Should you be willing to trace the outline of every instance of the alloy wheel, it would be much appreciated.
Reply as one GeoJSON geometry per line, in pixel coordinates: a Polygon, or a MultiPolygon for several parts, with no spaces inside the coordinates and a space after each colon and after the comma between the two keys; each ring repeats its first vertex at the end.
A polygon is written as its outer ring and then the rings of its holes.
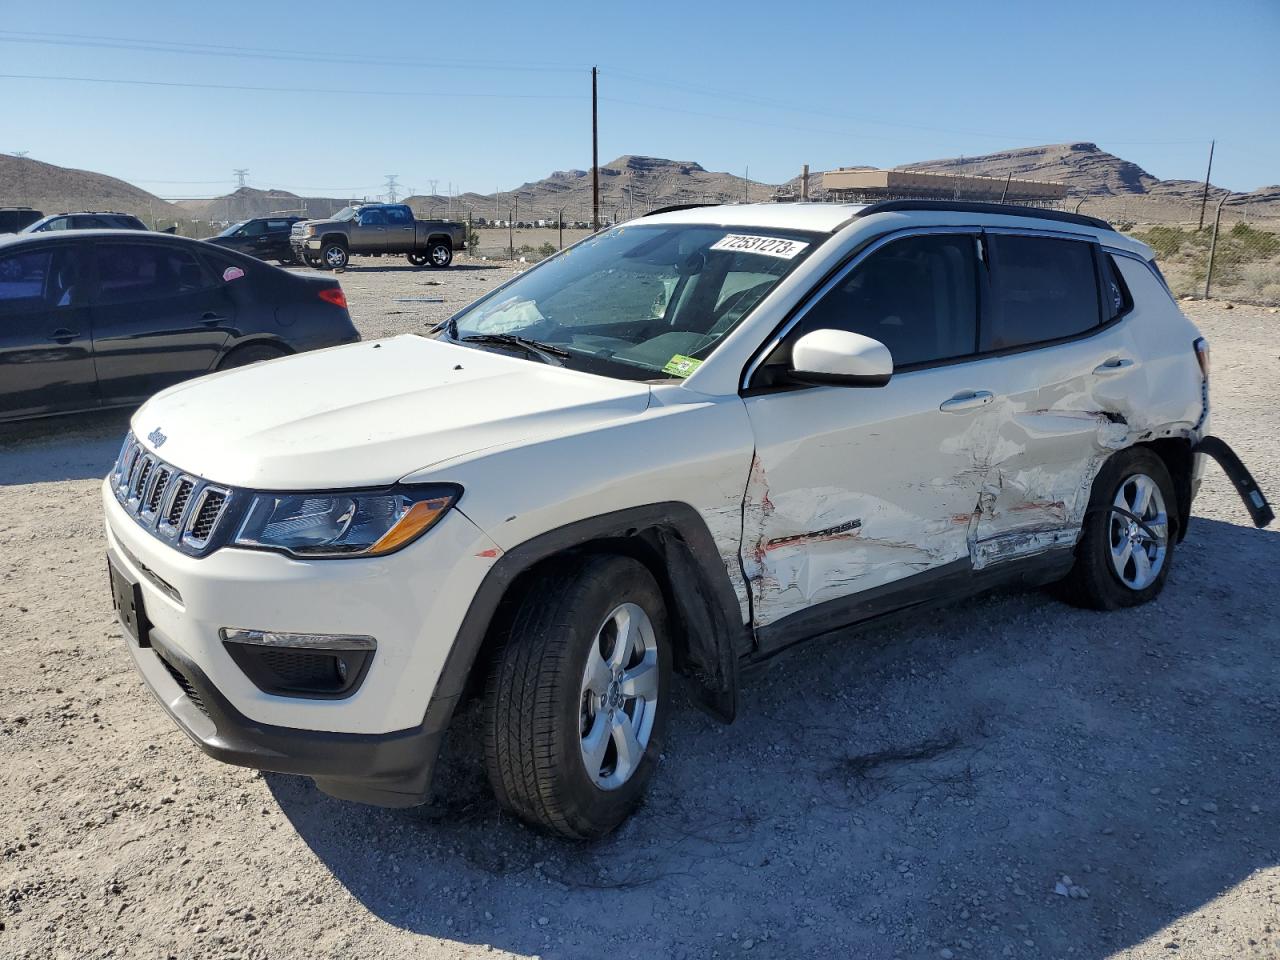
{"type": "Polygon", "coordinates": [[[598,630],[588,656],[581,687],[580,704],[581,755],[587,772],[596,786],[604,790],[617,789],[628,781],[640,765],[653,730],[658,702],[659,665],[657,644],[652,623],[642,608],[632,603],[625,603],[612,610],[598,630]]]}
{"type": "Polygon", "coordinates": [[[1158,484],[1146,474],[1133,474],[1120,484],[1112,504],[1109,520],[1110,557],[1114,571],[1125,586],[1135,591],[1143,590],[1157,579],[1163,567],[1167,553],[1169,524],[1164,499],[1158,484]]]}

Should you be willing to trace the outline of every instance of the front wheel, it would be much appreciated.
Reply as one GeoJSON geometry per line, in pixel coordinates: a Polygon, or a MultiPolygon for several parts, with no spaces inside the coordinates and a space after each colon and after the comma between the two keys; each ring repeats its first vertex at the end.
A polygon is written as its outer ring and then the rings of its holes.
{"type": "Polygon", "coordinates": [[[501,805],[530,823],[572,840],[602,837],[623,822],[641,800],[659,757],[671,690],[671,651],[663,594],[645,565],[624,556],[595,556],[564,563],[536,582],[517,605],[505,647],[490,666],[485,705],[485,755],[489,780],[501,805]]]}
{"type": "Polygon", "coordinates": [[[419,267],[426,266],[429,261],[428,254],[421,252],[409,252],[406,256],[409,263],[414,266],[419,267]]]}
{"type": "Polygon", "coordinates": [[[342,244],[334,242],[325,244],[321,252],[322,266],[327,269],[336,270],[345,269],[349,261],[348,249],[342,244]]]}
{"type": "Polygon", "coordinates": [[[1073,569],[1059,587],[1064,598],[1079,606],[1108,610],[1137,605],[1154,599],[1163,589],[1173,558],[1177,535],[1178,506],[1172,480],[1162,459],[1149,449],[1137,447],[1115,453],[1107,462],[1095,480],[1073,569]]]}

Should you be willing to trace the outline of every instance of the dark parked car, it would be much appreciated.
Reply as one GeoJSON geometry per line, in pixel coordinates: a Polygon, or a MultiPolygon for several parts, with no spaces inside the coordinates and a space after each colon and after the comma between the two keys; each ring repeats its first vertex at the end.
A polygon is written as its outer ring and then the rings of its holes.
{"type": "Polygon", "coordinates": [[[0,234],[18,232],[30,224],[44,217],[43,212],[29,207],[19,206],[0,207],[0,234]]]}
{"type": "Polygon", "coordinates": [[[20,233],[40,233],[54,231],[96,229],[118,229],[144,231],[149,229],[139,218],[133,215],[115,212],[79,212],[51,215],[37,220],[22,228],[20,233]]]}
{"type": "Polygon", "coordinates": [[[275,260],[286,266],[297,262],[289,239],[293,225],[304,218],[291,216],[257,218],[242,221],[232,225],[215,237],[209,238],[208,242],[257,257],[263,260],[275,260]]]}
{"type": "Polygon", "coordinates": [[[293,274],[232,251],[217,249],[203,242],[160,234],[117,231],[82,231],[70,233],[0,236],[0,421],[137,404],[170,385],[201,374],[294,353],[358,340],[338,281],[322,276],[293,274]]]}

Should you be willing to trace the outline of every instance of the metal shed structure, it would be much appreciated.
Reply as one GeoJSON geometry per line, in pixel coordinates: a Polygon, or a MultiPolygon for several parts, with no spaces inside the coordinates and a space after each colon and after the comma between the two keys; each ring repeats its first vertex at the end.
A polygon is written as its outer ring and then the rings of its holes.
{"type": "Polygon", "coordinates": [[[1030,205],[1057,205],[1067,196],[1066,184],[1009,177],[996,177],[903,170],[861,169],[827,170],[822,176],[822,185],[830,200],[865,202],[889,199],[945,199],[1016,203],[1030,205]]]}

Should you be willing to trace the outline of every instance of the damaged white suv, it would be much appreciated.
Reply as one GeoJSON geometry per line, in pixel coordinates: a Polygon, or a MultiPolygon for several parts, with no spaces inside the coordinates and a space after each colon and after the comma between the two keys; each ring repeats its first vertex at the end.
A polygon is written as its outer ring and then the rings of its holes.
{"type": "Polygon", "coordinates": [[[1159,594],[1184,534],[1205,453],[1226,466],[1259,526],[1272,514],[1231,450],[1207,434],[1209,351],[1176,307],[1146,247],[1094,219],[1044,210],[945,202],[893,201],[867,206],[812,204],[705,206],[661,212],[597,234],[504,284],[431,333],[335,348],[213,375],[163,391],[139,410],[103,493],[113,594],[139,671],[175,720],[206,753],[232,763],[311,776],[328,794],[375,804],[406,805],[425,801],[437,750],[460,701],[482,696],[487,771],[502,806],[565,837],[599,837],[628,816],[655,770],[677,675],[717,714],[731,720],[741,671],[808,637],[1007,583],[1058,584],[1067,600],[1103,609],[1142,603],[1159,594]]]}

